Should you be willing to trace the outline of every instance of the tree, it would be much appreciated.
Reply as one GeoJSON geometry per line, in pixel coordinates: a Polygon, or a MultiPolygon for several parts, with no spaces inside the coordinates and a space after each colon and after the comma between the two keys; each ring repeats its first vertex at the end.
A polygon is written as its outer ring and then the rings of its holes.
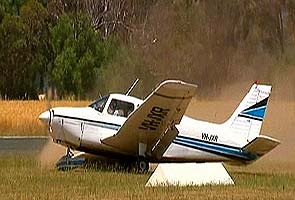
{"type": "Polygon", "coordinates": [[[0,0],[0,4],[4,5],[6,9],[6,12],[13,15],[19,15],[20,13],[21,7],[29,0],[0,0]]]}
{"type": "Polygon", "coordinates": [[[6,15],[4,18],[0,27],[0,48],[2,49],[0,52],[0,67],[1,71],[0,75],[1,83],[0,90],[2,96],[6,96],[8,98],[21,98],[25,96],[25,89],[24,84],[25,78],[23,74],[29,62],[27,59],[26,50],[26,44],[25,31],[24,26],[21,20],[18,16],[12,16],[6,15]]]}
{"type": "Polygon", "coordinates": [[[21,9],[20,16],[25,26],[27,45],[27,53],[30,59],[30,64],[28,68],[26,76],[30,77],[31,83],[29,87],[32,92],[30,93],[35,93],[35,95],[39,92],[43,92],[44,82],[46,75],[50,69],[48,69],[50,65],[52,58],[52,49],[50,48],[49,31],[48,13],[46,9],[43,5],[36,0],[29,0],[21,9]]]}
{"type": "Polygon", "coordinates": [[[97,70],[99,69],[104,58],[103,46],[99,34],[92,29],[91,20],[84,13],[79,13],[75,16],[71,15],[65,15],[61,16],[57,24],[50,30],[55,57],[53,69],[51,75],[54,82],[61,96],[74,95],[77,97],[84,97],[87,90],[92,88],[97,74],[97,70]]]}
{"type": "Polygon", "coordinates": [[[20,16],[14,15],[6,14],[2,21],[0,28],[0,35],[1,39],[0,46],[2,50],[0,53],[1,62],[0,60],[1,72],[1,78],[2,82],[0,91],[2,95],[7,96],[7,98],[27,99],[28,98],[33,99],[37,98],[38,86],[36,83],[38,76],[41,72],[45,71],[44,68],[48,62],[47,55],[43,52],[47,51],[46,42],[48,39],[46,32],[47,23],[46,25],[47,11],[40,3],[35,0],[31,0],[20,9],[20,16]]]}

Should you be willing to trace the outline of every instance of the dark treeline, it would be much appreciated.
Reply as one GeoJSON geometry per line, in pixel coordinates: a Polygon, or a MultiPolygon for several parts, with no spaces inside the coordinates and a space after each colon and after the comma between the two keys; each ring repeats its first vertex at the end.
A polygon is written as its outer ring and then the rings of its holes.
{"type": "MultiPolygon", "coordinates": [[[[159,0],[142,1],[134,0],[0,0],[0,95],[2,99],[36,99],[38,94],[56,90],[59,98],[71,97],[78,98],[90,98],[111,91],[117,91],[124,92],[136,77],[140,78],[143,84],[139,85],[135,92],[141,96],[145,95],[157,81],[169,78],[178,78],[198,84],[204,96],[217,93],[223,85],[236,81],[254,79],[261,79],[272,82],[279,74],[294,68],[295,62],[295,0],[236,0],[230,1],[212,0],[208,1],[200,0],[173,0],[169,1],[159,0]]],[[[290,80],[295,86],[295,74],[294,69],[290,80]]]]}

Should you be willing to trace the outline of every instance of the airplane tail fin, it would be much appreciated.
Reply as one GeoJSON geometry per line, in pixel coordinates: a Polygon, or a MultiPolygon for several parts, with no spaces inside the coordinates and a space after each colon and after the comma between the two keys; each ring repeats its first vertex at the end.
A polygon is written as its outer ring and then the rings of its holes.
{"type": "Polygon", "coordinates": [[[264,120],[267,106],[269,97],[271,92],[271,85],[261,85],[255,82],[252,86],[249,91],[231,116],[227,121],[222,124],[229,128],[241,141],[242,146],[250,142],[259,136],[263,121],[264,120]]]}

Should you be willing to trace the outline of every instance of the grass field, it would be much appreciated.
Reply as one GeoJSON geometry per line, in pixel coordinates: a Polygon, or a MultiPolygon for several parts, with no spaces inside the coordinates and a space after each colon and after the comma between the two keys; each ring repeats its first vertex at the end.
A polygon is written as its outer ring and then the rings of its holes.
{"type": "MultiPolygon", "coordinates": [[[[265,123],[262,130],[262,134],[270,135],[281,140],[282,144],[272,152],[248,167],[227,167],[235,182],[236,186],[213,186],[191,187],[166,187],[148,188],[144,187],[149,175],[126,174],[122,172],[100,171],[92,169],[83,169],[67,172],[59,172],[52,168],[44,167],[36,155],[1,155],[0,170],[0,199],[236,199],[294,199],[295,193],[295,141],[293,140],[295,115],[295,102],[270,102],[265,123]]],[[[39,114],[47,109],[47,101],[0,101],[0,135],[48,135],[46,127],[38,119],[39,114]]],[[[240,101],[199,101],[193,100],[186,113],[190,116],[215,122],[221,122],[228,117],[240,101]]],[[[51,106],[85,106],[90,103],[86,101],[52,101],[51,106]]],[[[54,149],[46,149],[47,155],[54,155],[54,149]]]]}
{"type": "Polygon", "coordinates": [[[3,157],[0,164],[0,199],[98,199],[236,199],[294,199],[295,191],[295,175],[290,173],[274,173],[266,171],[262,173],[255,173],[249,172],[245,167],[243,172],[231,167],[230,170],[232,176],[237,185],[231,186],[173,187],[164,187],[148,188],[144,187],[149,175],[128,174],[123,172],[101,171],[93,169],[82,169],[66,172],[59,172],[54,169],[42,168],[40,164],[33,155],[21,156],[11,155],[3,157]]]}

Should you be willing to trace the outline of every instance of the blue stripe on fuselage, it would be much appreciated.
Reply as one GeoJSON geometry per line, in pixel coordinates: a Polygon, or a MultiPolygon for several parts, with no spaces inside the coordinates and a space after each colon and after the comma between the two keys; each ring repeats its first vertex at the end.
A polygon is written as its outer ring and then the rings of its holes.
{"type": "Polygon", "coordinates": [[[232,158],[240,159],[244,160],[249,161],[257,159],[257,155],[254,154],[249,152],[243,151],[242,149],[225,145],[215,143],[211,143],[206,141],[200,140],[193,138],[181,136],[177,136],[173,141],[173,143],[200,150],[211,153],[217,154],[225,157],[232,158]]]}

